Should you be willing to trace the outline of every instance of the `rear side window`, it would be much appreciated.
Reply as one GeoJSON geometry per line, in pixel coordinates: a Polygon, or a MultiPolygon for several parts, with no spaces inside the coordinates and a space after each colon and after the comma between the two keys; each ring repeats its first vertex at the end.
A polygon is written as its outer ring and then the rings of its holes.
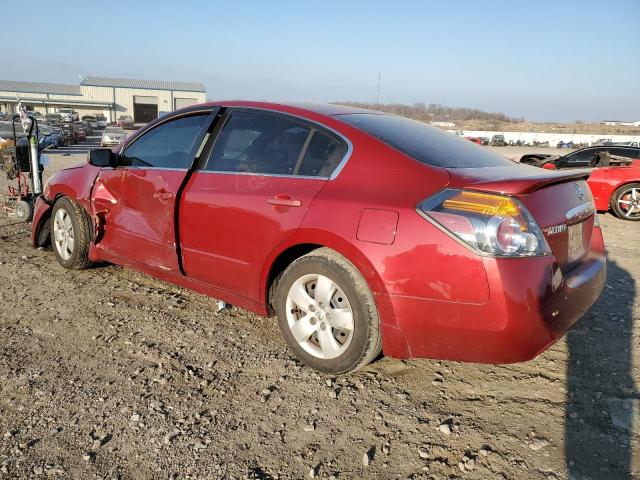
{"type": "Polygon", "coordinates": [[[255,173],[288,175],[293,174],[310,131],[308,127],[281,117],[261,113],[243,112],[232,112],[228,118],[216,141],[206,167],[207,170],[223,172],[255,173]]]}
{"type": "Polygon", "coordinates": [[[314,130],[300,167],[298,174],[305,176],[317,176],[326,177],[330,176],[345,155],[348,147],[342,142],[318,130],[314,130]]]}
{"type": "Polygon", "coordinates": [[[248,173],[272,175],[329,176],[342,159],[347,149],[344,143],[308,124],[281,116],[255,112],[231,112],[214,145],[205,169],[209,171],[248,173]]]}
{"type": "Polygon", "coordinates": [[[422,163],[433,166],[448,168],[466,168],[481,167],[514,166],[514,162],[474,143],[447,132],[421,122],[398,116],[379,114],[343,114],[335,117],[350,125],[366,132],[383,142],[422,163]]]}
{"type": "Polygon", "coordinates": [[[209,115],[196,115],[169,121],[143,134],[129,147],[125,151],[120,158],[119,164],[125,166],[147,167],[154,168],[189,168],[193,160],[189,155],[200,132],[209,115]]]}
{"type": "Polygon", "coordinates": [[[612,155],[624,157],[632,159],[640,159],[640,149],[636,148],[613,148],[609,150],[612,155]]]}

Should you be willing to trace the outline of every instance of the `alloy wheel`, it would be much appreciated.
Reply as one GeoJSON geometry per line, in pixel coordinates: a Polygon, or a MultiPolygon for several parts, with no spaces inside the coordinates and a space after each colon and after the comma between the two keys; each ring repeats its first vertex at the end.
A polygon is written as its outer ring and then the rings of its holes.
{"type": "Polygon", "coordinates": [[[633,187],[622,192],[618,199],[618,205],[621,213],[627,218],[635,218],[640,216],[640,188],[633,187]]]}
{"type": "Polygon", "coordinates": [[[64,208],[59,208],[56,213],[53,224],[54,238],[55,247],[58,253],[63,260],[69,260],[73,253],[75,241],[73,227],[70,216],[64,208]]]}

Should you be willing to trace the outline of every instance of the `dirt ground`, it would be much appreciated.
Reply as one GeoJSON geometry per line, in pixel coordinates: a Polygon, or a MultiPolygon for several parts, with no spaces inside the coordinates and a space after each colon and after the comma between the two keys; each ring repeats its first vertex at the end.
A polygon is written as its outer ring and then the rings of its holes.
{"type": "MultiPolygon", "coordinates": [[[[61,269],[51,252],[29,247],[29,226],[0,214],[0,478],[129,479],[298,479],[302,478],[373,479],[621,479],[640,478],[640,427],[639,400],[640,305],[637,281],[640,276],[640,223],[623,222],[606,213],[601,216],[609,257],[608,281],[602,298],[565,338],[532,362],[513,365],[480,365],[428,360],[399,361],[383,357],[362,372],[337,378],[318,374],[298,363],[286,349],[274,319],[264,319],[235,308],[215,314],[215,300],[116,266],[102,266],[80,272],[61,269]]],[[[73,157],[57,157],[47,172],[79,160],[73,157]]]]}

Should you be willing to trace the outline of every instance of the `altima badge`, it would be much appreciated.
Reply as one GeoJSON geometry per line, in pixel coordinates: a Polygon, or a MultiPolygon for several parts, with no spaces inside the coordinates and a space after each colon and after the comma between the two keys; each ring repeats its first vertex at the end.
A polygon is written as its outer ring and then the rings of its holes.
{"type": "Polygon", "coordinates": [[[561,224],[553,226],[544,229],[549,236],[558,234],[563,232],[567,230],[567,225],[565,224],[561,224]]]}

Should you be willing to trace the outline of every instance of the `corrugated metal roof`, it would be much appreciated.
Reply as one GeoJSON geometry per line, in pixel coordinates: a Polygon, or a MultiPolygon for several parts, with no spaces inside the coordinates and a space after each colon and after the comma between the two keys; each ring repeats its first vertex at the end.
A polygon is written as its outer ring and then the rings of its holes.
{"type": "Polygon", "coordinates": [[[71,95],[81,96],[81,90],[79,85],[50,83],[0,80],[0,91],[21,92],[29,93],[48,94],[71,95]]]}
{"type": "Polygon", "coordinates": [[[144,89],[163,90],[185,91],[206,92],[204,85],[199,82],[182,82],[154,80],[128,79],[106,77],[88,76],[81,83],[81,85],[88,86],[96,86],[144,89]]]}

